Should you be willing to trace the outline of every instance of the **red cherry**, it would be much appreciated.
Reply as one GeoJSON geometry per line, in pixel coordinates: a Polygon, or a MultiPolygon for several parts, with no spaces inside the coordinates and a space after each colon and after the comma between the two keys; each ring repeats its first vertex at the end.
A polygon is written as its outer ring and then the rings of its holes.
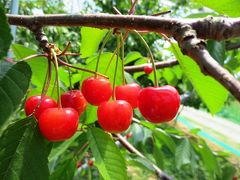
{"type": "Polygon", "coordinates": [[[125,135],[126,139],[128,139],[132,137],[132,133],[129,133],[125,135]]]}
{"type": "Polygon", "coordinates": [[[76,165],[78,169],[79,168],[83,165],[82,164],[81,161],[78,161],[76,165]]]}
{"type": "Polygon", "coordinates": [[[180,106],[180,97],[177,91],[174,87],[167,85],[168,86],[158,87],[149,87],[142,89],[140,93],[139,92],[138,102],[138,106],[141,113],[147,120],[153,123],[157,123],[166,122],[172,120],[176,115],[180,106]]]}
{"type": "Polygon", "coordinates": [[[75,109],[71,108],[50,108],[46,110],[41,114],[38,122],[40,131],[45,138],[50,141],[57,142],[55,141],[60,141],[68,139],[73,136],[77,129],[78,125],[79,116],[77,111],[75,109]]]}
{"type": "Polygon", "coordinates": [[[138,84],[134,83],[132,83],[130,84],[118,86],[115,89],[115,93],[117,101],[118,100],[124,100],[131,104],[132,108],[136,108],[137,106],[138,95],[141,89],[141,88],[138,84]]]}
{"type": "Polygon", "coordinates": [[[112,94],[112,90],[110,82],[108,79],[101,77],[91,77],[86,79],[85,79],[82,84],[82,88],[81,89],[84,96],[89,103],[93,105],[99,106],[102,102],[107,101],[109,100],[112,94]]]}
{"type": "Polygon", "coordinates": [[[144,67],[144,71],[148,76],[153,70],[153,69],[151,65],[145,65],[144,67]]]}
{"type": "Polygon", "coordinates": [[[127,130],[131,123],[133,114],[131,105],[127,102],[123,100],[117,100],[115,101],[109,102],[105,102],[101,104],[98,108],[97,112],[98,118],[98,122],[103,129],[108,132],[115,133],[119,133],[124,131],[127,130]]]}
{"type": "MultiPolygon", "coordinates": [[[[57,103],[51,98],[47,96],[44,96],[42,100],[40,106],[39,105],[37,112],[36,110],[35,115],[36,119],[39,119],[40,114],[47,109],[50,108],[58,107],[57,103]]],[[[28,116],[32,114],[34,110],[37,106],[41,98],[41,96],[32,96],[28,98],[25,103],[25,114],[28,116]]]]}
{"type": "Polygon", "coordinates": [[[93,160],[89,159],[88,162],[88,166],[91,166],[89,167],[93,166],[94,162],[93,160]]]}
{"type": "Polygon", "coordinates": [[[62,107],[69,107],[74,108],[77,112],[78,110],[79,116],[85,111],[87,102],[80,90],[73,90],[66,92],[61,95],[61,99],[62,107]]]}

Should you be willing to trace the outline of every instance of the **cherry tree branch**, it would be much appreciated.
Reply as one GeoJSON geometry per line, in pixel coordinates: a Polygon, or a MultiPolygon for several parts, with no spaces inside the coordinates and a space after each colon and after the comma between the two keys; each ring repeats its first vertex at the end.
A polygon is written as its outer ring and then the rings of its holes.
{"type": "MultiPolygon", "coordinates": [[[[58,15],[43,15],[37,16],[15,15],[8,15],[8,22],[13,25],[23,26],[28,28],[37,34],[38,33],[42,33],[37,31],[38,27],[49,26],[88,26],[100,28],[121,28],[129,30],[148,31],[166,34],[167,35],[176,39],[183,53],[191,57],[199,66],[204,74],[212,77],[219,82],[235,96],[240,102],[240,82],[233,77],[229,72],[215,61],[210,55],[206,48],[205,42],[202,39],[224,40],[240,36],[240,18],[212,17],[197,19],[184,19],[166,18],[150,16],[124,15],[98,14],[76,15],[56,14],[58,15]]],[[[42,46],[46,45],[45,41],[42,34],[42,46]]]]}
{"type": "Polygon", "coordinates": [[[30,28],[35,25],[46,26],[88,26],[100,28],[121,28],[133,30],[147,31],[156,32],[160,32],[172,36],[176,28],[178,28],[184,24],[190,25],[197,33],[199,38],[220,40],[227,39],[240,36],[240,18],[213,17],[209,18],[197,19],[185,19],[165,18],[153,16],[135,15],[122,15],[100,14],[74,15],[61,14],[41,15],[34,16],[24,15],[11,15],[7,15],[9,24],[13,25],[22,26],[30,28]]]}

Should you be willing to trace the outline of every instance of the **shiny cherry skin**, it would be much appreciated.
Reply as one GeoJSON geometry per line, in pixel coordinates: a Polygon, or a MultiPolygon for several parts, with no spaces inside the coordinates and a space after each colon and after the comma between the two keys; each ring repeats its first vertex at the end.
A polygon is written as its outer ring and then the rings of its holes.
{"type": "Polygon", "coordinates": [[[61,95],[61,99],[62,107],[64,108],[69,107],[73,108],[78,111],[79,115],[79,116],[84,112],[86,108],[87,102],[82,93],[80,90],[71,90],[66,92],[61,95]]]}
{"type": "Polygon", "coordinates": [[[137,107],[138,95],[141,89],[141,87],[136,83],[131,83],[129,84],[118,86],[115,88],[115,95],[117,100],[123,100],[127,101],[131,105],[133,109],[137,107]]]}
{"type": "Polygon", "coordinates": [[[109,100],[112,94],[112,88],[109,80],[103,77],[90,77],[86,79],[85,79],[82,84],[81,90],[88,103],[93,104],[91,105],[99,106],[102,102],[107,101],[109,100]]]}
{"type": "Polygon", "coordinates": [[[75,109],[71,108],[50,108],[46,110],[41,114],[38,122],[40,131],[44,137],[48,140],[53,142],[62,141],[71,138],[77,130],[78,126],[79,117],[78,113],[75,109]]]}
{"type": "Polygon", "coordinates": [[[115,100],[117,101],[112,101],[104,102],[98,107],[97,114],[98,118],[98,122],[102,128],[104,130],[111,133],[119,133],[124,131],[128,129],[131,123],[133,114],[131,105],[127,102],[123,100],[115,100]]]}
{"type": "Polygon", "coordinates": [[[145,66],[144,65],[144,70],[145,74],[149,75],[153,70],[152,66],[150,64],[145,66]]]}
{"type": "MultiPolygon", "coordinates": [[[[35,118],[38,120],[41,113],[47,109],[50,108],[58,107],[57,103],[50,97],[46,96],[42,99],[40,106],[39,106],[37,111],[35,113],[35,118]]],[[[25,114],[28,116],[32,114],[34,110],[37,106],[41,98],[41,96],[32,96],[28,98],[25,103],[25,114]]]]}
{"type": "Polygon", "coordinates": [[[141,90],[138,97],[138,107],[142,115],[149,121],[153,123],[156,123],[167,122],[173,119],[176,115],[180,106],[180,97],[177,91],[174,87],[167,85],[168,86],[158,87],[148,87],[141,90]]]}

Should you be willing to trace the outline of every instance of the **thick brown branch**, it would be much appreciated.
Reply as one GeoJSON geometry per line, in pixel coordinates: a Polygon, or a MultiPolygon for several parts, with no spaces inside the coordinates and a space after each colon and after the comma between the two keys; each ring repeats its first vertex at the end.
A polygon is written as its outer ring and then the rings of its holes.
{"type": "MultiPolygon", "coordinates": [[[[171,67],[179,64],[177,60],[169,60],[167,61],[156,62],[155,65],[158,70],[159,69],[169,67],[171,67]]],[[[144,71],[144,67],[148,64],[144,64],[142,65],[130,66],[126,66],[125,65],[124,70],[127,72],[131,73],[144,71]]]]}
{"type": "Polygon", "coordinates": [[[213,59],[207,50],[204,41],[201,40],[196,37],[196,33],[190,26],[186,25],[185,25],[181,27],[183,28],[177,30],[175,36],[174,36],[180,46],[183,53],[189,56],[194,60],[197,62],[201,69],[204,74],[212,76],[213,78],[219,82],[228,90],[232,93],[232,95],[240,101],[240,82],[236,79],[224,68],[219,64],[217,62],[215,59],[213,59]]]}
{"type": "Polygon", "coordinates": [[[116,28],[133,29],[143,31],[161,32],[167,35],[172,36],[175,30],[183,24],[187,24],[191,26],[197,33],[199,38],[221,40],[240,36],[240,18],[213,17],[209,18],[197,19],[179,19],[158,17],[150,16],[128,15],[121,15],[99,14],[77,15],[70,15],[62,14],[60,15],[42,15],[38,16],[16,15],[7,15],[9,23],[13,25],[24,26],[30,28],[34,25],[47,26],[88,26],[102,28],[116,28]]]}

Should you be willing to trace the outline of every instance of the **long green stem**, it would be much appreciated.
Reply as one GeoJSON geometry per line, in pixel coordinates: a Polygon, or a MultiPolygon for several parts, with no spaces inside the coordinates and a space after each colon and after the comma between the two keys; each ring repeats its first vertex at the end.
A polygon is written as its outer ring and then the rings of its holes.
{"type": "MultiPolygon", "coordinates": [[[[110,60],[104,73],[105,74],[106,74],[110,66],[115,55],[119,49],[122,45],[121,43],[119,47],[117,45],[117,48],[115,49],[113,54],[110,60]]],[[[127,31],[123,38],[123,43],[125,41],[129,33],[129,31],[127,31]]]]}
{"type": "MultiPolygon", "coordinates": [[[[67,65],[68,75],[69,80],[70,90],[72,90],[72,87],[71,74],[72,76],[71,71],[69,66],[68,66],[67,65]]],[[[69,65],[69,61],[69,60],[67,56],[65,56],[65,59],[69,65]]]]}
{"type": "MultiPolygon", "coordinates": [[[[113,82],[113,86],[112,90],[113,88],[112,99],[115,100],[115,89],[116,79],[117,71],[119,56],[119,51],[117,51],[117,58],[116,62],[114,76],[113,82]]],[[[119,48],[120,42],[119,37],[118,35],[117,38],[117,46],[119,50],[119,48]]]]}
{"type": "Polygon", "coordinates": [[[51,52],[53,56],[54,64],[56,72],[56,77],[57,85],[57,89],[58,103],[58,107],[61,108],[62,107],[61,103],[60,92],[60,83],[58,71],[58,62],[56,54],[54,50],[54,49],[51,48],[51,52]]]}
{"type": "MultiPolygon", "coordinates": [[[[108,30],[108,32],[104,38],[103,42],[98,54],[97,61],[96,65],[95,72],[98,72],[98,69],[101,55],[106,44],[110,38],[113,32],[111,29],[109,32],[108,30]]],[[[98,74],[95,74],[95,78],[97,75],[98,74]]]]}
{"type": "Polygon", "coordinates": [[[133,32],[138,36],[144,45],[150,56],[151,63],[153,68],[154,74],[154,83],[155,87],[158,87],[158,83],[157,78],[156,68],[153,55],[150,49],[150,48],[147,43],[141,35],[135,30],[133,32]]]}
{"type": "Polygon", "coordinates": [[[122,45],[121,48],[122,51],[121,52],[122,66],[122,84],[125,85],[126,84],[125,80],[124,69],[124,43],[122,33],[120,34],[121,42],[122,45]]]}

